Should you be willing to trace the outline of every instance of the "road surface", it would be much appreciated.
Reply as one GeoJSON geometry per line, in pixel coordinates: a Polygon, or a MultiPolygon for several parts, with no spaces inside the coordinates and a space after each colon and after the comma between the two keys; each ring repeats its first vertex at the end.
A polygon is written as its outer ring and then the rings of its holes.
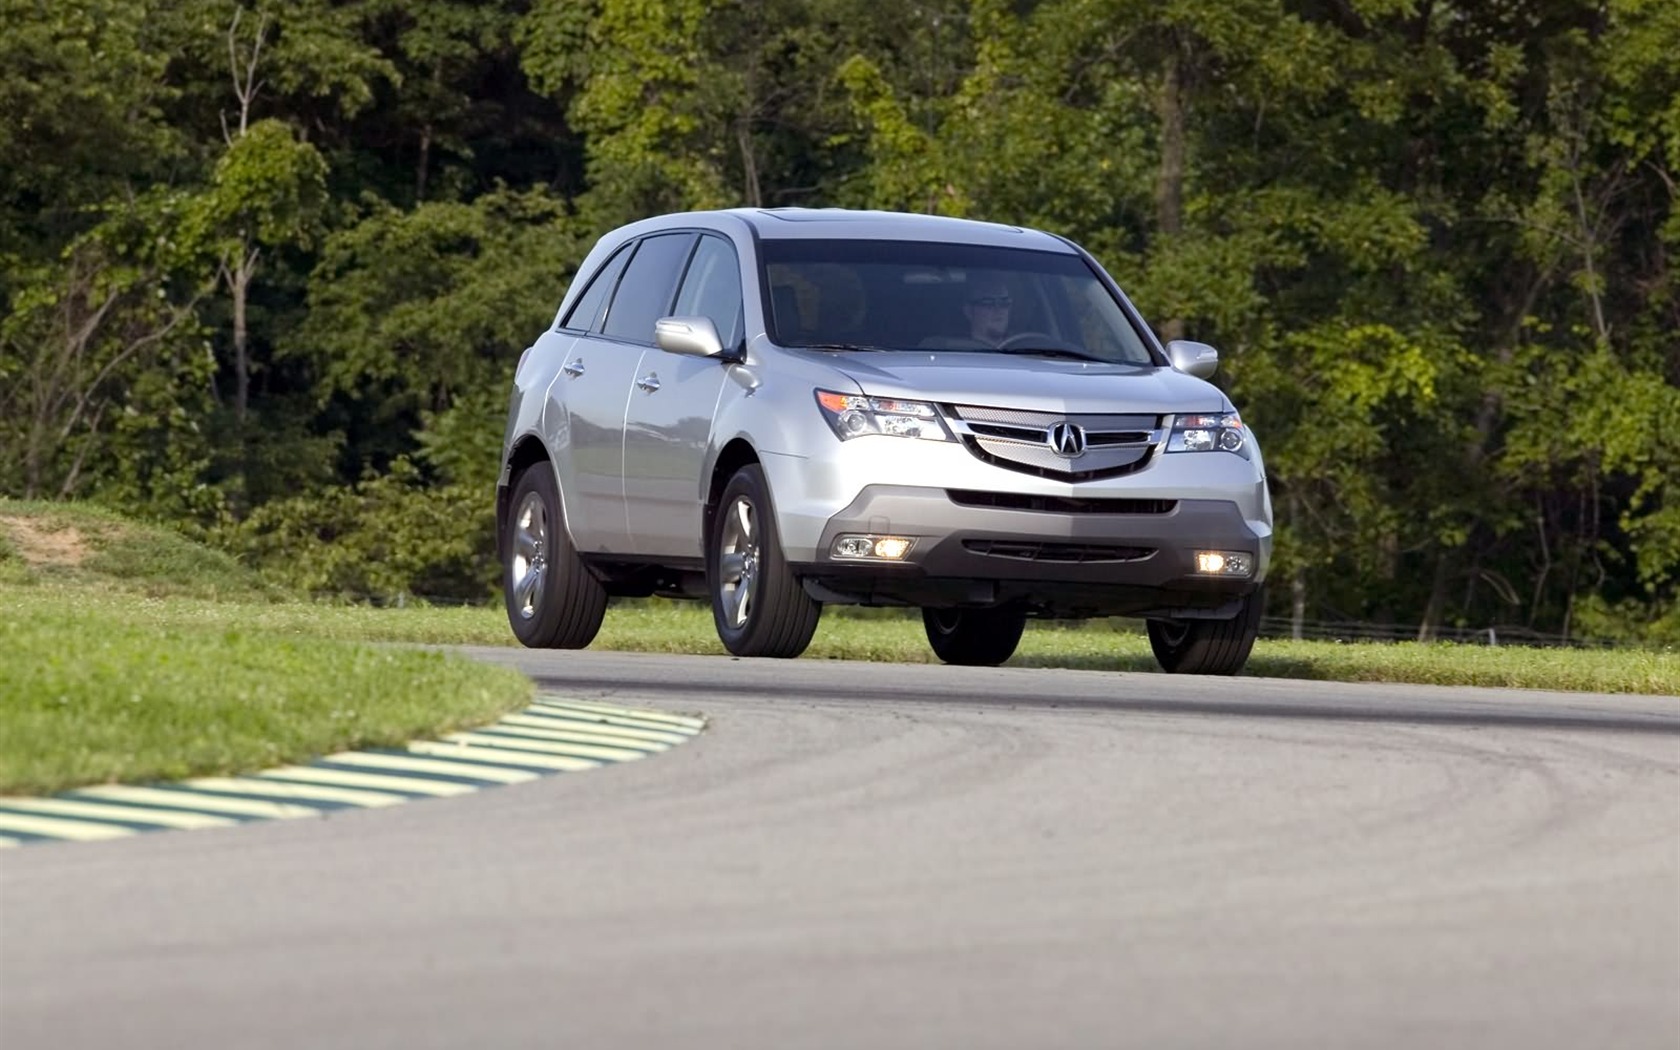
{"type": "Polygon", "coordinates": [[[520,667],[552,692],[707,716],[699,739],[644,761],[391,809],[98,843],[34,846],[0,853],[0,1047],[31,1048],[691,1047],[695,1048],[1490,1047],[1680,1047],[1680,699],[1083,672],[482,649],[471,654],[520,667]]]}

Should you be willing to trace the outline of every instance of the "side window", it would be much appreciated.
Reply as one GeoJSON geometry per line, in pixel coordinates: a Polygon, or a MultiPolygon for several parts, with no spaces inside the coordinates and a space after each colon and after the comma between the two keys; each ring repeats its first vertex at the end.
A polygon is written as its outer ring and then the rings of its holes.
{"type": "Polygon", "coordinates": [[[642,343],[652,344],[655,321],[668,314],[679,273],[695,237],[690,232],[649,236],[642,240],[626,269],[609,307],[603,331],[610,336],[642,343]]]}
{"type": "Polygon", "coordinates": [[[686,316],[704,316],[713,320],[725,348],[735,347],[741,338],[743,323],[743,303],[738,260],[732,245],[718,237],[703,235],[693,256],[677,298],[674,314],[686,316]]]}
{"type": "Polygon", "coordinates": [[[620,249],[598,270],[585,291],[563,320],[560,327],[574,330],[589,331],[598,329],[605,303],[631,254],[628,247],[620,249]]]}

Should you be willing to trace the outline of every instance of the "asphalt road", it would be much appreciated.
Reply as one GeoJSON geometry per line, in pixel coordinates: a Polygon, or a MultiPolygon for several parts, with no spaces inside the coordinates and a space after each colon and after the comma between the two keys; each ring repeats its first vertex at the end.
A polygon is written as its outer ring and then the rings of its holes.
{"type": "Polygon", "coordinates": [[[312,820],[11,850],[0,856],[0,1047],[87,1048],[765,1047],[974,1048],[1207,1047],[1680,1047],[1680,699],[1046,671],[482,650],[474,654],[519,666],[554,691],[708,715],[701,738],[648,760],[449,799],[312,820]]]}

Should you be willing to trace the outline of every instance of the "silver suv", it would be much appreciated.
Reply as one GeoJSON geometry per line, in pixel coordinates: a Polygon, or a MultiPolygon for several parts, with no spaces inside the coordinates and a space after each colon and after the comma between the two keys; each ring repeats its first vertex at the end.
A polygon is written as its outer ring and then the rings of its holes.
{"type": "Polygon", "coordinates": [[[808,646],[825,603],[920,606],[931,649],[947,663],[995,665],[1012,655],[1028,618],[1145,617],[1155,657],[1167,671],[1232,674],[1246,663],[1257,631],[1272,537],[1272,511],[1260,449],[1229,400],[1208,381],[1219,355],[1199,342],[1160,343],[1113,279],[1079,245],[1042,231],[963,220],[881,212],[748,209],[658,216],[609,233],[587,255],[552,324],[520,358],[509,409],[496,513],[511,629],[526,646],[583,648],[596,636],[610,595],[706,598],[725,648],[740,656],[795,657],[808,646]]]}

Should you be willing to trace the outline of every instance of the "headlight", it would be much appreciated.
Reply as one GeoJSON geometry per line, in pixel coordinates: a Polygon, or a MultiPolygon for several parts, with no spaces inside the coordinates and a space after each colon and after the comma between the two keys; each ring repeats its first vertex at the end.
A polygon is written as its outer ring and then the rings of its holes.
{"type": "Polygon", "coordinates": [[[883,435],[943,441],[952,440],[933,406],[925,402],[842,394],[818,389],[816,398],[823,415],[838,437],[843,440],[869,435],[883,435]]]}
{"type": "Polygon", "coordinates": [[[1217,414],[1182,414],[1175,416],[1167,445],[1166,452],[1199,452],[1222,451],[1248,456],[1246,432],[1237,412],[1217,414]]]}

